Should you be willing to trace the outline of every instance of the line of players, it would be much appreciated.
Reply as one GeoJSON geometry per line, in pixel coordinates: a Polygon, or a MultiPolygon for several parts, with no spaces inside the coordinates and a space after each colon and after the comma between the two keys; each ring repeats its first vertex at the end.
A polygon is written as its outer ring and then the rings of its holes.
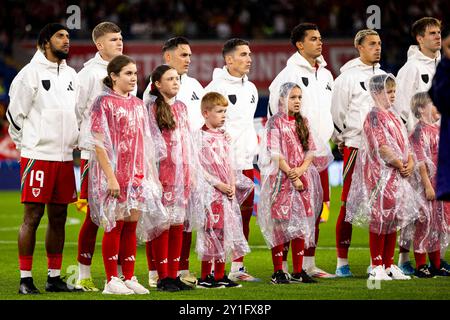
{"type": "MultiPolygon", "coordinates": [[[[97,291],[90,272],[98,227],[92,220],[89,210],[80,232],[78,249],[79,279],[74,289],[69,286],[60,278],[67,204],[77,199],[73,174],[72,147],[76,145],[81,149],[81,169],[82,189],[80,197],[87,199],[89,156],[86,137],[79,133],[86,132],[91,106],[103,90],[102,80],[107,76],[107,63],[124,52],[120,27],[112,23],[106,22],[98,25],[93,31],[93,39],[98,51],[77,75],[65,62],[69,49],[69,35],[66,27],[56,24],[49,24],[40,32],[37,52],[29,64],[23,68],[14,81],[10,92],[11,102],[7,113],[12,138],[21,152],[22,200],[25,209],[24,221],[19,233],[19,266],[21,275],[20,294],[32,294],[40,292],[34,285],[31,273],[36,230],[47,206],[49,221],[46,239],[46,246],[49,271],[45,290],[58,292],[79,290],[97,291]]],[[[352,173],[360,144],[363,121],[372,106],[370,96],[364,83],[372,76],[386,73],[380,69],[381,39],[375,30],[361,30],[355,37],[354,44],[360,56],[348,62],[341,68],[341,75],[334,81],[322,56],[322,40],[317,25],[304,23],[293,29],[290,40],[296,51],[270,86],[269,115],[276,114],[282,84],[289,82],[297,84],[302,90],[302,114],[307,118],[311,131],[318,139],[327,145],[331,138],[337,143],[344,156],[344,184],[341,209],[336,228],[337,266],[335,274],[331,274],[317,267],[315,261],[315,244],[304,251],[302,268],[309,277],[327,278],[352,276],[348,261],[348,251],[351,239],[351,224],[345,221],[347,196],[350,189],[352,173]]],[[[188,40],[181,36],[167,40],[162,48],[165,63],[175,69],[179,77],[179,91],[175,97],[186,105],[189,123],[194,130],[204,126],[200,103],[206,92],[220,92],[229,102],[226,131],[232,143],[237,162],[236,169],[241,170],[248,178],[253,179],[253,160],[259,149],[253,119],[258,101],[257,89],[247,77],[251,67],[251,54],[249,42],[233,38],[224,45],[225,65],[222,69],[215,69],[212,81],[204,90],[198,81],[187,75],[192,54],[188,40]]],[[[413,94],[429,89],[440,56],[441,40],[439,20],[424,17],[414,24],[412,30],[418,44],[410,47],[408,61],[397,76],[398,98],[395,107],[410,131],[414,125],[414,118],[408,106],[413,94]]],[[[185,284],[196,280],[189,271],[189,256],[191,245],[191,232],[178,228],[182,233],[182,247],[174,259],[179,261],[178,276],[185,284]]],[[[247,273],[242,257],[233,261],[228,277],[232,282],[260,280],[247,273]]],[[[249,235],[249,224],[253,207],[253,193],[241,205],[243,232],[247,240],[249,235]]],[[[151,241],[146,243],[150,286],[157,286],[158,280],[151,241]]],[[[272,283],[282,283],[288,274],[287,259],[289,243],[282,247],[283,263],[281,273],[274,272],[272,283]]],[[[399,262],[401,271],[410,275],[409,248],[402,247],[399,262]]],[[[324,204],[329,206],[329,187],[326,167],[320,173],[324,204]]],[[[315,221],[314,244],[318,241],[320,216],[315,221]]],[[[443,249],[441,253],[441,268],[448,270],[443,249]]],[[[144,102],[148,103],[152,82],[144,93],[144,102]]],[[[119,262],[127,262],[119,254],[119,262]]]]}

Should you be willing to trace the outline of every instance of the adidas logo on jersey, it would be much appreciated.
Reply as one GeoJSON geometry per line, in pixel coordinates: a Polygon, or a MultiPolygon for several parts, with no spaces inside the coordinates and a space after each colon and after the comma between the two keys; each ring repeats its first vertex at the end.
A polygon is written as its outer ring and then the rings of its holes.
{"type": "Polygon", "coordinates": [[[255,103],[256,99],[255,101],[255,97],[256,96],[252,95],[252,98],[250,103],[255,103]]]}
{"type": "Polygon", "coordinates": [[[194,91],[191,98],[191,100],[199,100],[199,98],[194,91]]]}
{"type": "Polygon", "coordinates": [[[67,91],[74,91],[73,87],[72,86],[72,82],[71,80],[67,89],[67,91]]]}

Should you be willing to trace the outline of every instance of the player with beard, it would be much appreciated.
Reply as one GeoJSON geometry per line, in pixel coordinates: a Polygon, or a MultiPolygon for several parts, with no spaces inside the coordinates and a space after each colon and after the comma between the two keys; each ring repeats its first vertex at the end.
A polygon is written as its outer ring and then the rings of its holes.
{"type": "Polygon", "coordinates": [[[72,153],[77,144],[78,130],[75,108],[78,86],[78,79],[75,70],[66,64],[69,48],[69,30],[61,24],[52,23],[45,26],[40,32],[37,44],[37,50],[30,63],[25,66],[13,80],[10,90],[10,103],[7,114],[10,123],[9,132],[18,149],[21,153],[21,201],[24,205],[24,219],[19,231],[18,244],[19,253],[20,281],[19,294],[37,294],[41,292],[34,285],[31,271],[36,238],[36,231],[47,206],[48,222],[45,244],[48,262],[48,275],[45,290],[49,292],[69,292],[78,291],[61,279],[60,274],[65,236],[65,226],[68,204],[77,200],[72,153]]]}

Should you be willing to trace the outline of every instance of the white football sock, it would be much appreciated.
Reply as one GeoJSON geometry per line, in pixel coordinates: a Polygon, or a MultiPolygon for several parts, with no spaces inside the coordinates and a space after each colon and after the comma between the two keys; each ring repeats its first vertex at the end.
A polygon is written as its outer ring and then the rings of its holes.
{"type": "Polygon", "coordinates": [[[301,267],[305,270],[307,270],[311,268],[315,267],[315,256],[304,256],[303,259],[303,267],[301,267]]]}
{"type": "Polygon", "coordinates": [[[244,267],[243,266],[243,262],[232,262],[231,267],[231,272],[238,272],[240,268],[244,267]]]}
{"type": "Polygon", "coordinates": [[[30,269],[30,271],[26,270],[20,270],[20,276],[21,278],[32,277],[32,273],[30,269]]]}
{"type": "Polygon", "coordinates": [[[348,258],[337,258],[337,268],[350,264],[348,262],[348,258]]]}
{"type": "Polygon", "coordinates": [[[79,271],[78,280],[87,279],[91,278],[91,266],[89,265],[85,265],[81,263],[79,263],[78,266],[79,267],[78,269],[79,271]]]}
{"type": "Polygon", "coordinates": [[[399,252],[399,256],[398,265],[400,265],[409,261],[410,261],[409,254],[409,252],[401,252],[400,254],[399,252]]]}
{"type": "Polygon", "coordinates": [[[288,263],[287,261],[283,261],[282,268],[283,272],[287,273],[289,272],[288,263]]]}
{"type": "Polygon", "coordinates": [[[48,276],[51,277],[59,277],[60,275],[60,269],[48,269],[48,276]]]}

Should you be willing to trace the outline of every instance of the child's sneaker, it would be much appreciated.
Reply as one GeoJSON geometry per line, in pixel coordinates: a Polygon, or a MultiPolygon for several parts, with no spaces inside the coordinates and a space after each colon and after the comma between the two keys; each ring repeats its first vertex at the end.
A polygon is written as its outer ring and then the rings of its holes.
{"type": "Polygon", "coordinates": [[[428,265],[424,264],[424,265],[419,266],[415,272],[415,276],[419,278],[433,278],[434,276],[430,271],[428,265]]]}
{"type": "Polygon", "coordinates": [[[197,288],[202,289],[218,289],[224,288],[226,287],[222,284],[219,284],[219,283],[215,281],[214,276],[213,277],[210,273],[205,279],[199,279],[197,284],[197,288]]]}
{"type": "Polygon", "coordinates": [[[125,284],[127,288],[131,289],[136,294],[149,294],[149,290],[140,284],[135,276],[134,276],[129,280],[125,280],[124,283],[125,284]]]}
{"type": "Polygon", "coordinates": [[[392,279],[386,272],[385,268],[383,266],[379,265],[372,269],[371,273],[369,275],[369,280],[370,280],[391,281],[392,279]]]}
{"type": "Polygon", "coordinates": [[[429,269],[431,274],[438,276],[450,276],[450,270],[448,270],[443,266],[441,265],[439,268],[439,269],[433,266],[435,265],[431,264],[430,265],[429,269]]]}
{"type": "Polygon", "coordinates": [[[415,270],[411,263],[411,261],[408,261],[398,265],[401,271],[402,271],[404,275],[413,275],[415,274],[415,270]]]}
{"type": "Polygon", "coordinates": [[[115,277],[111,277],[111,279],[109,282],[105,283],[105,288],[104,286],[103,294],[108,294],[127,295],[134,294],[135,292],[127,287],[123,281],[119,278],[115,277]]]}
{"type": "MultiPolygon", "coordinates": [[[[273,274],[271,279],[271,283],[274,284],[289,284],[290,282],[290,281],[286,273],[281,270],[279,270],[273,274]]],[[[292,275],[291,276],[292,278],[292,275]]]]}
{"type": "Polygon", "coordinates": [[[295,273],[291,274],[291,277],[290,282],[297,283],[317,283],[317,281],[315,280],[306,273],[305,270],[303,270],[299,273],[295,273]]]}
{"type": "Polygon", "coordinates": [[[235,282],[231,280],[226,276],[228,275],[223,275],[225,276],[221,279],[216,281],[219,285],[223,285],[226,288],[238,288],[242,287],[242,285],[235,282]]]}
{"type": "Polygon", "coordinates": [[[394,280],[409,280],[412,278],[409,276],[405,275],[399,267],[394,264],[393,264],[388,268],[386,269],[386,273],[394,280]]]}
{"type": "Polygon", "coordinates": [[[254,282],[258,282],[261,280],[259,279],[254,277],[247,273],[247,271],[245,267],[241,267],[238,271],[234,272],[230,272],[228,276],[232,281],[243,281],[254,282]]]}
{"type": "Polygon", "coordinates": [[[353,275],[348,264],[337,268],[335,274],[338,277],[353,277],[353,275]]]}

